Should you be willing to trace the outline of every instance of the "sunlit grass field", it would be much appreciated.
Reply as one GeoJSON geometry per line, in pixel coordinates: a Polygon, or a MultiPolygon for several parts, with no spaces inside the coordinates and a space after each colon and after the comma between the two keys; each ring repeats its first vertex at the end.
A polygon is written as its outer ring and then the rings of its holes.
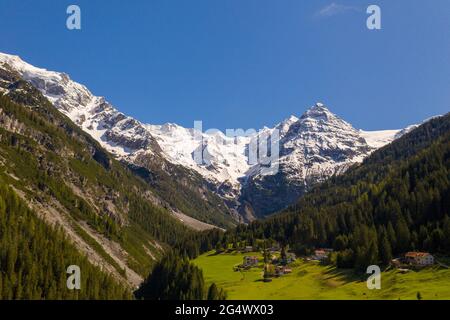
{"type": "Polygon", "coordinates": [[[273,278],[272,282],[262,282],[262,265],[243,272],[233,271],[233,266],[240,264],[244,255],[258,255],[262,258],[260,254],[253,253],[251,254],[231,253],[217,255],[211,252],[202,255],[193,261],[198,266],[202,268],[205,278],[208,283],[214,282],[227,291],[228,299],[261,299],[265,300],[286,299],[410,299],[417,299],[418,291],[423,299],[450,299],[450,270],[436,267],[427,268],[420,271],[413,271],[403,274],[396,270],[390,270],[382,273],[380,290],[368,290],[366,280],[369,275],[358,275],[350,270],[343,270],[328,266],[323,266],[316,262],[306,262],[300,259],[291,265],[293,273],[277,278],[273,278]]]}

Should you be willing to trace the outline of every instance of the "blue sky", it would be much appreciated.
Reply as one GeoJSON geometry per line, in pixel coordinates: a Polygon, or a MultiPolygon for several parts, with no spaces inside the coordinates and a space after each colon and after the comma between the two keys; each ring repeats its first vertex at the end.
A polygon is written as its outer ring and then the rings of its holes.
{"type": "Polygon", "coordinates": [[[307,107],[319,101],[358,128],[369,129],[400,128],[433,115],[447,113],[450,108],[450,0],[331,1],[319,0],[204,0],[178,1],[172,0],[126,1],[2,0],[0,4],[0,51],[18,55],[34,65],[68,73],[75,80],[88,86],[94,94],[104,96],[120,110],[146,123],[174,122],[192,128],[194,120],[204,120],[203,128],[256,128],[273,125],[292,114],[301,115],[307,107]],[[369,4],[378,4],[382,11],[382,30],[372,32],[366,28],[366,9],[369,4]],[[66,27],[66,7],[71,4],[80,5],[82,13],[82,31],[69,31],[66,27]]]}

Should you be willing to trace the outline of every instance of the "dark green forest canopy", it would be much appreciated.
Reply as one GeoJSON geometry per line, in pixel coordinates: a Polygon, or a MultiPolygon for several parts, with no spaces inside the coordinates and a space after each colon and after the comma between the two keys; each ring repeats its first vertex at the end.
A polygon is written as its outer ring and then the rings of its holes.
{"type": "Polygon", "coordinates": [[[37,217],[15,193],[12,189],[8,187],[0,180],[0,300],[9,299],[131,299],[131,293],[125,286],[93,265],[69,242],[61,229],[51,227],[37,217]],[[66,284],[68,275],[66,271],[69,265],[76,265],[80,267],[81,275],[81,290],[69,290],[66,284]]]}
{"type": "Polygon", "coordinates": [[[339,251],[337,264],[341,266],[363,268],[370,264],[382,262],[386,263],[395,255],[411,250],[426,250],[435,253],[450,254],[450,221],[449,217],[450,199],[450,113],[444,116],[432,119],[389,145],[376,151],[361,164],[353,166],[343,175],[333,177],[321,184],[314,187],[294,205],[283,212],[261,221],[256,221],[247,226],[240,226],[226,234],[222,240],[222,244],[245,240],[251,244],[257,239],[272,239],[286,244],[299,253],[306,254],[319,247],[330,247],[339,251]]]}

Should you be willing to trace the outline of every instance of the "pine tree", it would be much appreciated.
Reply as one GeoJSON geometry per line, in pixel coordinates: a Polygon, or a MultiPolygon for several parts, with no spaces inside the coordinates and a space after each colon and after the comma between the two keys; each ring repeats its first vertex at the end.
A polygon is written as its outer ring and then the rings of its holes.
{"type": "Polygon", "coordinates": [[[212,283],[208,290],[207,299],[208,300],[226,300],[226,295],[223,289],[218,288],[216,284],[214,283],[212,283]]]}
{"type": "Polygon", "coordinates": [[[392,259],[392,251],[391,246],[389,242],[388,238],[385,232],[382,233],[380,244],[380,258],[383,264],[387,265],[388,264],[389,264],[392,259]]]}
{"type": "Polygon", "coordinates": [[[408,227],[406,223],[403,219],[401,219],[397,222],[396,226],[397,246],[398,253],[399,252],[406,252],[410,247],[410,232],[408,227]]]}

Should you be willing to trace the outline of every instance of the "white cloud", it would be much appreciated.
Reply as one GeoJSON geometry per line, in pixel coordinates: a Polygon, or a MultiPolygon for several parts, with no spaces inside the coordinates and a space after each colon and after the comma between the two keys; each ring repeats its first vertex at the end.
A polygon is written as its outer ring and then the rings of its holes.
{"type": "Polygon", "coordinates": [[[334,2],[319,10],[316,14],[316,16],[323,17],[329,17],[345,13],[351,11],[361,11],[358,7],[339,4],[338,4],[334,2]]]}

